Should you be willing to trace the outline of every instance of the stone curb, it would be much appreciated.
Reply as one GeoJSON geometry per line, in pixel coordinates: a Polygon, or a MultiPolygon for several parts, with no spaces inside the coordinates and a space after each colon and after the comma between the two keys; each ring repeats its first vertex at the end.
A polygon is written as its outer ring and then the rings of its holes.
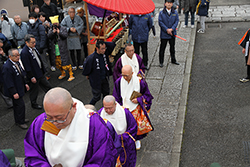
{"type": "Polygon", "coordinates": [[[177,118],[175,131],[174,133],[172,149],[171,153],[170,164],[169,166],[172,167],[179,167],[181,150],[182,145],[183,131],[184,126],[186,109],[188,94],[189,88],[190,78],[194,49],[196,34],[197,26],[197,22],[195,22],[195,27],[191,32],[189,46],[187,54],[187,57],[185,69],[183,83],[180,99],[180,103],[179,105],[177,118]]]}

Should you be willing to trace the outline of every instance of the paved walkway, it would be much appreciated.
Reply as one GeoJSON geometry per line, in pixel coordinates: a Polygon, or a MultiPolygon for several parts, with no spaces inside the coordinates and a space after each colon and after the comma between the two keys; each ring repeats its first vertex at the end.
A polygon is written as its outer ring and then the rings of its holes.
{"type": "Polygon", "coordinates": [[[186,28],[182,28],[183,24],[182,20],[178,26],[178,35],[186,39],[187,41],[176,39],[176,59],[180,64],[179,66],[171,64],[170,61],[169,47],[166,48],[164,65],[163,69],[159,67],[159,58],[158,60],[160,41],[160,28],[158,24],[158,14],[161,8],[156,9],[157,14],[155,17],[155,26],[157,34],[155,38],[150,34],[149,42],[148,45],[150,68],[146,75],[146,79],[148,83],[150,91],[154,97],[154,99],[150,115],[151,120],[154,126],[155,130],[149,134],[147,138],[142,140],[142,149],[138,151],[137,166],[140,167],[152,167],[154,166],[161,167],[173,166],[179,162],[179,156],[182,138],[182,132],[185,114],[187,94],[188,92],[189,80],[191,69],[192,57],[195,39],[196,29],[186,28]]]}
{"type": "MultiPolygon", "coordinates": [[[[176,58],[180,65],[178,66],[171,64],[170,61],[169,47],[168,46],[165,52],[165,60],[163,69],[159,67],[159,61],[158,57],[159,53],[160,40],[159,36],[160,30],[158,23],[158,13],[162,8],[156,8],[156,14],[154,21],[157,34],[155,38],[150,33],[149,44],[149,56],[150,68],[146,75],[146,79],[154,99],[150,115],[151,120],[154,126],[155,130],[149,134],[147,138],[142,140],[142,149],[138,152],[137,163],[137,167],[151,167],[155,166],[160,167],[179,167],[181,147],[187,100],[190,77],[195,40],[196,34],[196,30],[200,27],[197,24],[198,16],[196,16],[195,29],[190,29],[190,22],[188,28],[183,28],[184,22],[184,15],[180,13],[180,23],[178,26],[178,30],[177,35],[186,39],[187,41],[176,39],[176,58]]],[[[206,19],[206,22],[220,22],[243,21],[250,21],[250,5],[237,5],[231,6],[210,6],[209,15],[206,19]]],[[[162,4],[156,4],[156,6],[160,7],[162,4]]]]}

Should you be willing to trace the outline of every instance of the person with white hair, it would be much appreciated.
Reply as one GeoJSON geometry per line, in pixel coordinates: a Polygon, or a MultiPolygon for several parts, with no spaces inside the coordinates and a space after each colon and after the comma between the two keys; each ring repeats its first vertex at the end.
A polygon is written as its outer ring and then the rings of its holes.
{"type": "Polygon", "coordinates": [[[16,24],[12,25],[11,30],[12,36],[13,34],[13,38],[16,42],[19,49],[20,48],[24,47],[25,43],[24,38],[27,33],[28,35],[28,28],[29,28],[27,24],[28,23],[22,22],[21,16],[20,18],[20,15],[15,15],[14,18],[15,23],[16,24]]]}
{"type": "Polygon", "coordinates": [[[120,153],[120,157],[119,159],[123,167],[134,167],[136,164],[136,153],[135,140],[137,132],[137,124],[133,116],[128,109],[124,108],[118,103],[116,102],[115,97],[111,95],[108,95],[104,97],[103,102],[103,106],[105,106],[98,111],[98,112],[103,119],[107,119],[113,126],[121,141],[123,148],[123,149],[120,153]]]}
{"type": "Polygon", "coordinates": [[[3,66],[2,72],[4,84],[4,94],[8,97],[12,98],[13,104],[14,118],[16,125],[23,129],[27,129],[29,125],[25,124],[30,121],[29,120],[25,118],[25,104],[23,98],[24,95],[26,90],[29,91],[29,87],[25,78],[26,77],[26,73],[19,63],[20,55],[17,49],[10,49],[8,55],[9,53],[9,58],[3,66]]]}
{"type": "Polygon", "coordinates": [[[75,11],[74,7],[70,6],[71,7],[68,7],[68,15],[62,20],[61,25],[62,26],[66,27],[68,32],[68,39],[67,37],[68,43],[68,49],[69,49],[72,62],[72,69],[75,70],[77,69],[77,65],[79,69],[83,69],[83,65],[81,57],[81,48],[80,35],[83,29],[83,22],[81,18],[77,15],[75,15],[75,11]],[[76,63],[75,55],[75,51],[76,49],[77,57],[77,61],[76,63]]]}

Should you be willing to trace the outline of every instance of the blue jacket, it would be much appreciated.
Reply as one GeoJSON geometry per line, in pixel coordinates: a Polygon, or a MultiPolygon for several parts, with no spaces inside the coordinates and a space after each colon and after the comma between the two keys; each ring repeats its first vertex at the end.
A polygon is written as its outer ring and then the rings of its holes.
{"type": "MultiPolygon", "coordinates": [[[[7,47],[4,45],[8,45],[10,47],[12,45],[10,41],[6,38],[4,34],[0,33],[0,38],[3,42],[4,46],[2,47],[7,47]]],[[[6,54],[7,54],[7,53],[6,52],[6,54]]]]}
{"type": "Polygon", "coordinates": [[[31,34],[35,36],[36,42],[36,47],[38,50],[46,48],[46,37],[45,28],[42,24],[42,23],[38,18],[37,20],[32,26],[29,22],[27,23],[29,27],[28,32],[28,34],[31,34]]]}
{"type": "Polygon", "coordinates": [[[45,70],[45,69],[43,65],[42,60],[41,60],[39,52],[36,49],[36,52],[40,60],[41,64],[41,68],[40,68],[34,55],[33,54],[31,49],[26,45],[25,45],[21,53],[21,60],[25,69],[25,70],[27,73],[27,80],[31,81],[31,78],[36,77],[34,78],[39,79],[44,76],[45,70]]]}
{"type": "Polygon", "coordinates": [[[23,69],[21,67],[20,69],[22,73],[21,75],[20,73],[14,64],[8,59],[4,65],[3,64],[2,72],[4,84],[4,95],[8,96],[9,97],[13,98],[13,95],[17,93],[19,94],[19,97],[23,97],[25,93],[25,78],[24,78],[26,74],[25,71],[21,70],[23,69]]]}
{"type": "Polygon", "coordinates": [[[208,5],[210,1],[208,0],[197,0],[196,3],[197,1],[196,5],[197,4],[196,14],[200,16],[207,16],[208,13],[207,6],[208,5]]]}
{"type": "Polygon", "coordinates": [[[129,19],[129,29],[131,30],[132,38],[133,41],[139,43],[143,43],[148,41],[149,32],[153,24],[152,21],[150,14],[145,14],[147,15],[131,15],[129,19]]]}
{"type": "Polygon", "coordinates": [[[158,21],[160,28],[161,26],[160,38],[163,39],[170,39],[173,37],[167,33],[167,29],[168,29],[172,28],[173,30],[172,34],[174,35],[178,34],[176,33],[176,29],[178,25],[179,21],[179,17],[177,11],[173,9],[173,6],[171,9],[171,14],[169,15],[166,9],[166,6],[159,14],[158,21]]]}

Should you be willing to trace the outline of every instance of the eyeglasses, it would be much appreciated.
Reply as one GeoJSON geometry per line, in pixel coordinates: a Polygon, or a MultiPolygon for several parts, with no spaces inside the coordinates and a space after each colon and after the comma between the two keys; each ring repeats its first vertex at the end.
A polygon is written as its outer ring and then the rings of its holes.
{"type": "Polygon", "coordinates": [[[21,55],[19,54],[15,54],[17,55],[13,55],[13,57],[19,57],[21,55]]]}
{"type": "Polygon", "coordinates": [[[30,44],[35,44],[37,42],[30,42],[30,44]]]}
{"type": "Polygon", "coordinates": [[[73,106],[73,104],[72,104],[70,109],[69,110],[65,119],[63,120],[52,120],[45,118],[45,120],[50,122],[53,123],[53,122],[62,123],[66,122],[68,116],[73,106]]]}
{"type": "Polygon", "coordinates": [[[126,52],[131,53],[129,52],[134,52],[134,50],[126,50],[126,52]]]}

